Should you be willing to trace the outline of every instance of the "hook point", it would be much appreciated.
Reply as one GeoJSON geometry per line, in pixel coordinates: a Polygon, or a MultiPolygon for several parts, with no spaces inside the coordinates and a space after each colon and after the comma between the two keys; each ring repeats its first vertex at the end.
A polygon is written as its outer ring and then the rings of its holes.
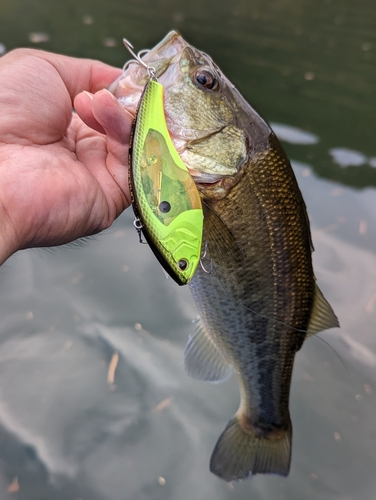
{"type": "Polygon", "coordinates": [[[123,43],[127,49],[129,47],[133,49],[134,48],[132,44],[125,38],[123,38],[123,43]]]}

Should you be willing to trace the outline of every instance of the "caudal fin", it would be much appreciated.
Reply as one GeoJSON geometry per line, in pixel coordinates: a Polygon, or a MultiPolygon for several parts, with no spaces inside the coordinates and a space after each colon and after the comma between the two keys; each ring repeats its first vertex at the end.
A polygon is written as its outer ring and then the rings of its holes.
{"type": "Polygon", "coordinates": [[[253,432],[243,430],[236,415],[228,424],[218,440],[211,457],[210,468],[212,472],[226,481],[230,482],[243,479],[258,473],[269,473],[287,476],[289,472],[291,455],[291,446],[292,432],[291,423],[286,431],[277,431],[265,436],[259,437],[253,432]]]}

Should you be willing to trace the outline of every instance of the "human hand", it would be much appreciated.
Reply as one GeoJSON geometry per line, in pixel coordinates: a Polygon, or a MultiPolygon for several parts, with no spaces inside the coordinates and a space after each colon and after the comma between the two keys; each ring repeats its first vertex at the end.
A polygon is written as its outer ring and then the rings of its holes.
{"type": "Polygon", "coordinates": [[[110,226],[116,218],[130,203],[127,176],[129,137],[133,118],[108,91],[102,89],[109,86],[120,74],[120,70],[96,61],[68,57],[31,49],[17,49],[0,58],[0,264],[16,251],[23,248],[60,245],[84,236],[96,233],[110,226]],[[77,114],[72,113],[73,101],[77,114]]]}

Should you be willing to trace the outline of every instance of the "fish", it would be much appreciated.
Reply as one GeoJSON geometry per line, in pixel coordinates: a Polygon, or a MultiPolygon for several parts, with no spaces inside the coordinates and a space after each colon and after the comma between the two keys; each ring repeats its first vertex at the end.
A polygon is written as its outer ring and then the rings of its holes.
{"type": "MultiPolygon", "coordinates": [[[[204,223],[200,263],[189,285],[200,315],[185,350],[185,367],[187,374],[198,380],[221,382],[234,373],[240,388],[240,406],[218,439],[210,460],[210,470],[219,477],[229,482],[245,479],[256,474],[276,474],[287,477],[290,467],[292,443],[292,425],[289,410],[289,400],[294,358],[307,337],[323,330],[339,326],[338,319],[317,285],[312,264],[313,247],[306,207],[288,158],[272,129],[225,76],[210,56],[187,43],[179,33],[172,31],[153,49],[143,55],[143,60],[154,69],[159,82],[164,86],[164,106],[167,126],[173,143],[198,188],[204,211],[204,223]]],[[[128,111],[135,113],[147,76],[145,69],[132,63],[110,89],[128,111]]]]}

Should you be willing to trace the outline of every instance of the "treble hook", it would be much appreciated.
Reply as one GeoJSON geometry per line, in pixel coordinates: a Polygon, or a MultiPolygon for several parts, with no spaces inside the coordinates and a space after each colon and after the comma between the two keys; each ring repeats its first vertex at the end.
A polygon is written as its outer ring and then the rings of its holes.
{"type": "Polygon", "coordinates": [[[139,243],[143,244],[147,244],[147,242],[143,241],[142,238],[142,231],[143,225],[140,219],[139,218],[135,218],[135,219],[133,222],[133,224],[138,234],[139,239],[139,243]]]}
{"type": "Polygon", "coordinates": [[[211,274],[213,270],[213,263],[211,258],[210,260],[210,271],[206,270],[203,263],[203,259],[205,259],[207,255],[207,251],[208,243],[206,240],[204,248],[204,252],[201,258],[200,259],[200,265],[203,271],[207,274],[211,274]]]}
{"type": "Polygon", "coordinates": [[[150,77],[151,78],[155,78],[156,80],[156,72],[155,68],[150,66],[141,59],[141,55],[144,54],[150,50],[146,49],[142,50],[137,54],[133,51],[134,48],[132,44],[125,38],[123,38],[123,42],[125,47],[130,53],[134,58],[134,60],[127,61],[123,67],[123,71],[131,64],[135,62],[139,64],[144,67],[147,71],[150,77]]]}

